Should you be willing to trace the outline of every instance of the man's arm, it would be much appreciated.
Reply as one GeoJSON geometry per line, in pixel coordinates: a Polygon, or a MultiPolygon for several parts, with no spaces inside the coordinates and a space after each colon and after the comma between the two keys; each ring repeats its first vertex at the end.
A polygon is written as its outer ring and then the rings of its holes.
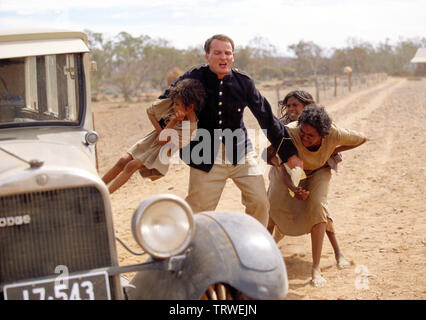
{"type": "Polygon", "coordinates": [[[262,129],[266,129],[266,136],[276,150],[279,156],[283,162],[287,162],[291,169],[297,165],[303,168],[303,163],[297,156],[297,151],[284,124],[273,114],[272,109],[267,99],[262,96],[259,91],[255,88],[253,80],[250,79],[248,91],[248,95],[249,107],[262,129]]]}

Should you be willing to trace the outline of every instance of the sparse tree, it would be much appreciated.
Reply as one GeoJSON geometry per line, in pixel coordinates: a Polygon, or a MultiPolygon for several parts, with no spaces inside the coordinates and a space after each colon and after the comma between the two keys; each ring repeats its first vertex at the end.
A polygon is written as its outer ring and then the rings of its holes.
{"type": "Polygon", "coordinates": [[[85,30],[85,32],[88,36],[89,42],[89,48],[91,52],[91,59],[96,62],[97,66],[97,71],[91,74],[91,86],[95,94],[102,86],[106,84],[111,75],[112,68],[111,64],[112,58],[112,45],[110,41],[106,41],[101,33],[96,33],[89,30],[85,30]]]}
{"type": "Polygon", "coordinates": [[[294,52],[294,54],[296,57],[296,69],[299,75],[304,75],[313,74],[315,77],[319,71],[321,63],[323,59],[322,53],[323,49],[311,41],[307,42],[303,41],[299,41],[297,44],[293,44],[288,46],[289,49],[294,52]]]}
{"type": "MultiPolygon", "coordinates": [[[[392,45],[388,39],[375,47],[370,43],[353,38],[348,38],[346,47],[326,50],[311,41],[300,41],[287,47],[294,53],[294,57],[283,57],[278,55],[276,47],[263,37],[257,36],[251,40],[247,46],[237,47],[236,52],[235,66],[249,73],[253,78],[261,80],[276,79],[282,79],[289,76],[300,77],[334,74],[340,74],[345,66],[351,66],[354,73],[385,72],[392,75],[406,75],[411,73],[410,61],[418,48],[426,46],[426,39],[401,39],[396,45],[392,45]]],[[[202,45],[185,49],[174,49],[166,39],[152,39],[146,35],[135,37],[125,32],[121,32],[111,40],[105,40],[102,34],[86,30],[89,38],[92,59],[96,61],[98,66],[98,71],[91,76],[92,86],[95,91],[104,86],[109,85],[117,87],[128,102],[134,93],[144,87],[151,88],[163,88],[167,86],[166,79],[167,74],[172,68],[176,67],[184,71],[193,66],[205,62],[204,53],[202,45]]]]}
{"type": "Polygon", "coordinates": [[[144,59],[146,45],[150,42],[150,37],[145,35],[134,37],[125,32],[121,32],[116,37],[116,42],[114,42],[112,50],[112,57],[113,69],[111,79],[115,85],[119,87],[120,91],[123,95],[125,101],[129,101],[131,96],[140,88],[148,73],[149,67],[149,63],[148,59],[144,59]]]}

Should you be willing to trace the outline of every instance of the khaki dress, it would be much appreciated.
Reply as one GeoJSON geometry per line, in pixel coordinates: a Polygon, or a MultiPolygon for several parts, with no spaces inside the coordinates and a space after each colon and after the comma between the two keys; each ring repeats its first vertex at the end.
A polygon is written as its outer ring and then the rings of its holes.
{"type": "Polygon", "coordinates": [[[270,209],[269,214],[282,233],[289,236],[297,236],[310,233],[313,226],[322,222],[327,223],[327,230],[334,232],[327,207],[327,199],[331,174],[331,168],[325,164],[332,154],[337,146],[357,146],[363,142],[365,138],[363,134],[350,130],[343,129],[333,125],[329,135],[322,139],[321,147],[316,151],[313,152],[304,147],[299,136],[299,128],[296,121],[287,125],[290,136],[298,152],[298,156],[304,161],[304,168],[307,178],[300,181],[299,186],[311,192],[307,200],[299,200],[290,196],[288,189],[283,180],[280,173],[281,167],[272,167],[270,174],[270,182],[268,190],[268,196],[270,204],[270,209]]]}
{"type": "MultiPolygon", "coordinates": [[[[155,129],[137,142],[127,151],[133,158],[141,161],[146,168],[152,170],[147,170],[143,168],[139,170],[140,174],[145,178],[153,175],[152,169],[157,170],[156,174],[162,176],[166,175],[169,167],[169,159],[179,148],[189,143],[193,134],[197,127],[197,123],[188,121],[178,121],[170,132],[171,142],[165,145],[161,145],[157,143],[159,135],[155,129]]],[[[148,113],[154,116],[156,120],[166,126],[174,115],[173,107],[173,103],[171,99],[167,98],[168,99],[157,99],[147,110],[148,113]]]]}

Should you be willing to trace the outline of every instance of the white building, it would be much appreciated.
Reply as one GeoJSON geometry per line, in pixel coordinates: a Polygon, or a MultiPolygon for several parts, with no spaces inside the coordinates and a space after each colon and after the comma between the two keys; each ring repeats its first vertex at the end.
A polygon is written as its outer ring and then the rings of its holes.
{"type": "Polygon", "coordinates": [[[426,48],[419,48],[416,53],[414,57],[411,61],[412,64],[413,62],[416,66],[415,73],[413,73],[417,76],[426,76],[426,48]]]}

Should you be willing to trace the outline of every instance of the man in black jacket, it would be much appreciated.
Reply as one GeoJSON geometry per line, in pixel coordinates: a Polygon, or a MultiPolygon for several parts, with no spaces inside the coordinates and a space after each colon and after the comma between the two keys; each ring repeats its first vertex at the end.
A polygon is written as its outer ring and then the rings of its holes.
{"type": "MultiPolygon", "coordinates": [[[[266,226],[268,221],[268,215],[269,205],[262,173],[258,165],[253,147],[249,139],[243,120],[244,109],[248,107],[256,118],[261,128],[266,130],[267,138],[278,151],[278,154],[283,162],[289,161],[290,168],[296,165],[304,166],[296,155],[296,150],[290,139],[282,122],[274,116],[269,103],[257,90],[252,79],[245,73],[232,66],[234,59],[234,44],[231,38],[225,35],[215,35],[206,41],[204,46],[206,59],[209,64],[196,66],[187,71],[173,83],[185,78],[199,79],[204,85],[207,95],[205,105],[198,115],[198,127],[197,134],[194,140],[180,151],[180,155],[184,162],[191,165],[188,195],[186,199],[195,212],[215,210],[220,198],[227,179],[232,179],[242,193],[242,202],[246,208],[246,212],[266,226]]],[[[159,98],[167,98],[169,90],[166,90],[159,98]]]]}

